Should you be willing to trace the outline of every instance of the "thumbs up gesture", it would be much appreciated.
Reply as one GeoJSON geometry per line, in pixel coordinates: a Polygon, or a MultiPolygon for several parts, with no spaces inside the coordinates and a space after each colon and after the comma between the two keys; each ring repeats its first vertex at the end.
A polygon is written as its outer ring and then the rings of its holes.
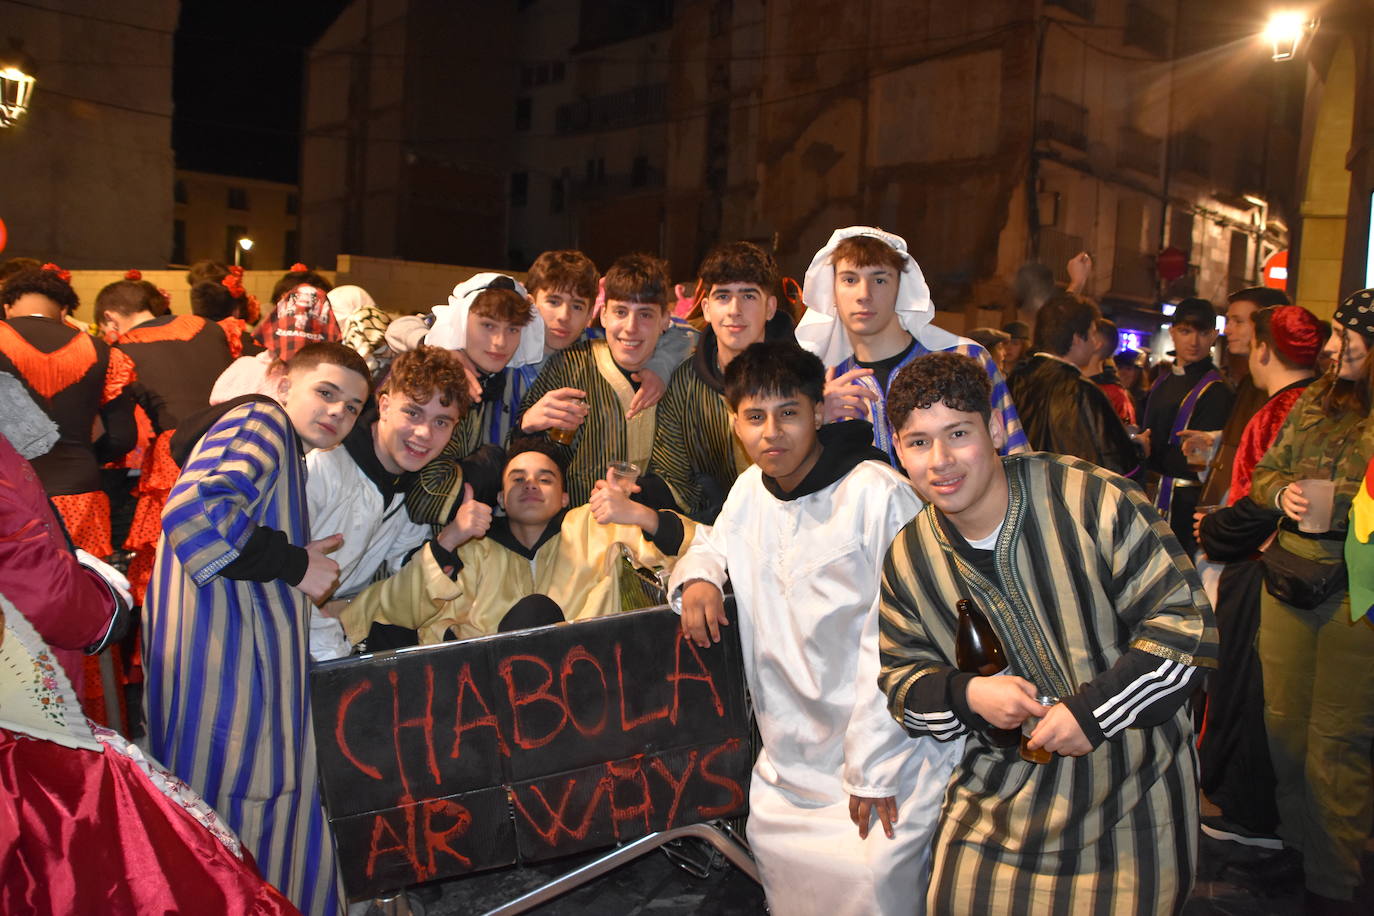
{"type": "Polygon", "coordinates": [[[471,484],[464,484],[462,501],[453,519],[441,531],[438,537],[440,545],[451,551],[470,540],[484,536],[490,527],[492,520],[492,510],[490,506],[475,499],[471,484]]]}
{"type": "Polygon", "coordinates": [[[338,585],[339,564],[327,555],[341,547],[344,541],[342,534],[335,534],[326,538],[310,542],[305,548],[309,559],[307,570],[297,587],[318,605],[323,603],[338,585]]]}

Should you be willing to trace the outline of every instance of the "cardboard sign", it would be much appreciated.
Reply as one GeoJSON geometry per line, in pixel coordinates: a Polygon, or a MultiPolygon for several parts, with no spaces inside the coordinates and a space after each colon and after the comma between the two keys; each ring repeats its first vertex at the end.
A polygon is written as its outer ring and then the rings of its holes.
{"type": "Polygon", "coordinates": [[[373,896],[420,882],[622,843],[653,832],[743,813],[752,759],[737,627],[723,628],[721,643],[701,650],[682,636],[677,615],[661,607],[553,627],[322,663],[312,670],[312,699],[318,758],[326,806],[336,835],[345,885],[352,897],[373,896]]]}

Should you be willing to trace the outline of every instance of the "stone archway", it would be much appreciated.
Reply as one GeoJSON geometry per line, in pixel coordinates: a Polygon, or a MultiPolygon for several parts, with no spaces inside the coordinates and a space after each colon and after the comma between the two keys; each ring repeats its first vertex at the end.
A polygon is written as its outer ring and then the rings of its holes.
{"type": "Polygon", "coordinates": [[[1333,49],[1324,74],[1318,73],[1307,98],[1308,106],[1315,106],[1315,113],[1305,119],[1308,144],[1301,211],[1301,239],[1298,252],[1296,303],[1323,317],[1330,317],[1339,301],[1351,199],[1351,176],[1348,160],[1352,144],[1357,93],[1357,65],[1352,41],[1342,38],[1333,49]]]}

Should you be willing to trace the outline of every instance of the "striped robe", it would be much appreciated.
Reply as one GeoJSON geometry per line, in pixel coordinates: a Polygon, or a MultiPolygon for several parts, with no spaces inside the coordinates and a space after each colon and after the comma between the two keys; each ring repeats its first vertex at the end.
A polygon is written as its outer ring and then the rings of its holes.
{"type": "Polygon", "coordinates": [[[253,402],[230,409],[199,441],[171,493],[162,517],[162,531],[144,612],[145,706],[152,754],[202,795],[224,817],[254,855],[262,874],[306,914],[336,914],[341,904],[332,837],[321,805],[308,689],[307,624],[310,604],[305,594],[279,580],[269,582],[235,581],[218,576],[260,524],[281,530],[298,546],[309,542],[304,461],[300,444],[285,412],[275,403],[253,402]]]}
{"type": "Polygon", "coordinates": [[[675,370],[662,400],[657,407],[657,427],[648,472],[659,475],[668,486],[679,508],[697,522],[713,523],[731,487],[741,472],[752,463],[734,433],[730,412],[723,396],[703,380],[695,359],[688,359],[675,370]]]}
{"type": "MultiPolygon", "coordinates": [[[[589,415],[578,429],[570,446],[555,445],[569,462],[566,477],[570,508],[588,502],[596,480],[604,478],[609,462],[624,460],[635,463],[642,469],[647,467],[654,439],[658,405],[645,409],[628,422],[625,418],[635,388],[615,364],[605,339],[579,341],[552,357],[527,392],[521,407],[522,414],[550,391],[567,387],[586,392],[589,415]]],[[[519,419],[512,426],[512,435],[519,429],[519,419]]]]}
{"type": "Polygon", "coordinates": [[[893,715],[914,735],[931,735],[943,741],[974,732],[947,791],[934,853],[930,913],[1163,913],[1182,909],[1195,868],[1198,798],[1191,726],[1184,704],[1203,668],[1216,666],[1215,623],[1196,572],[1164,522],[1134,483],[1079,459],[1032,453],[1002,459],[1009,485],[1009,511],[993,551],[1000,584],[985,578],[954,546],[950,523],[929,506],[898,535],[885,559],[881,597],[881,684],[893,715]],[[1021,761],[1016,749],[997,749],[980,739],[984,721],[964,705],[965,676],[954,672],[957,601],[968,597],[984,611],[1007,652],[1011,672],[1036,684],[1040,693],[1063,697],[1095,746],[1084,758],[1056,756],[1045,766],[1021,761]]]}

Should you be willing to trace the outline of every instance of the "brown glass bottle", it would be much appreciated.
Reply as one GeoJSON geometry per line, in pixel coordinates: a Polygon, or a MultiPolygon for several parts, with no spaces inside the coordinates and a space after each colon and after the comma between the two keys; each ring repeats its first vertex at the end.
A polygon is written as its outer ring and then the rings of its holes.
{"type": "MultiPolygon", "coordinates": [[[[1007,657],[1000,641],[986,617],[970,599],[962,599],[957,602],[958,620],[955,643],[956,664],[961,671],[982,676],[1000,675],[1008,666],[1007,657]]],[[[1018,730],[989,727],[984,734],[991,743],[999,747],[1011,747],[1019,744],[1020,734],[1018,730]]]]}

